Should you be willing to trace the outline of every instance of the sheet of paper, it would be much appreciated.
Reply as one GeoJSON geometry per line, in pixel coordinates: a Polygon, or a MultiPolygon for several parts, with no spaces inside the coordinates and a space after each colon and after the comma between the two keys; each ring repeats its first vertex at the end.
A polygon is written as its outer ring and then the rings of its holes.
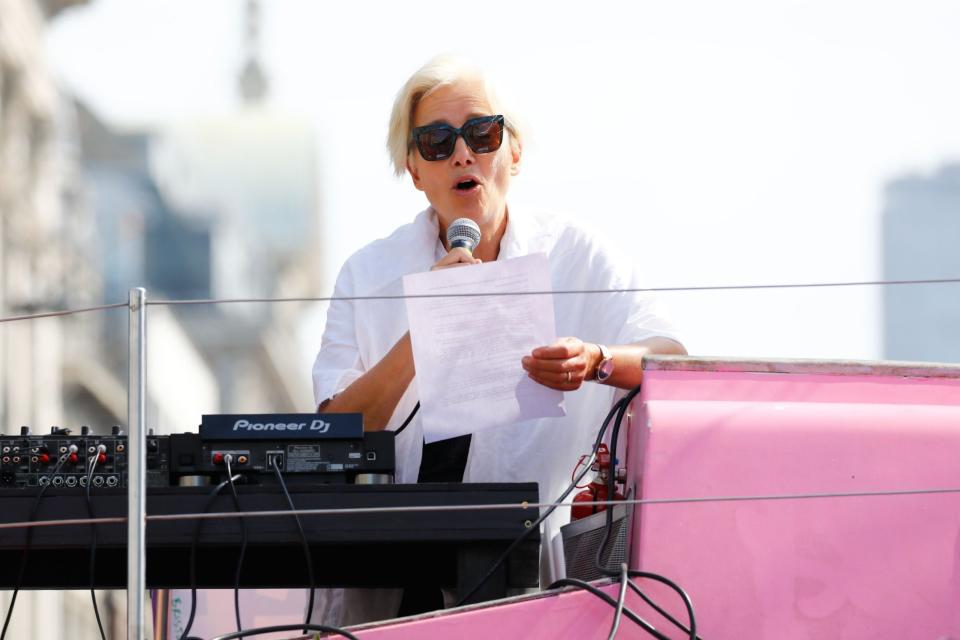
{"type": "Polygon", "coordinates": [[[557,338],[552,295],[480,295],[465,297],[445,297],[449,294],[513,293],[551,290],[549,266],[545,253],[511,259],[404,276],[404,291],[406,296],[431,296],[407,298],[406,304],[421,407],[421,418],[426,442],[433,442],[488,428],[509,425],[528,419],[565,416],[562,393],[532,381],[521,366],[521,358],[536,347],[551,344],[557,338]]]}

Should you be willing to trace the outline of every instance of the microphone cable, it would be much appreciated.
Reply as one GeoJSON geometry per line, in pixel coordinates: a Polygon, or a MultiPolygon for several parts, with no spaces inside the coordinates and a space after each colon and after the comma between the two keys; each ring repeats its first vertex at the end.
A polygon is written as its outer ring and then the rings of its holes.
{"type": "Polygon", "coordinates": [[[420,408],[420,404],[419,399],[411,412],[408,416],[404,421],[401,426],[394,431],[395,436],[404,430],[410,423],[419,410],[420,408]]]}
{"type": "MultiPolygon", "coordinates": [[[[235,619],[238,632],[242,630],[239,601],[240,578],[247,545],[247,529],[244,517],[239,518],[241,527],[242,537],[241,547],[236,569],[234,585],[234,605],[235,619]]],[[[229,453],[224,456],[224,460],[226,465],[229,485],[231,490],[236,511],[239,513],[243,512],[239,500],[239,498],[233,478],[231,467],[233,456],[229,453]]]]}
{"type": "MultiPolygon", "coordinates": [[[[196,561],[196,552],[202,526],[205,520],[201,518],[196,521],[191,542],[189,566],[191,597],[191,605],[187,623],[179,639],[180,640],[201,640],[198,638],[188,636],[194,622],[196,611],[197,590],[196,561]]],[[[230,480],[225,480],[218,484],[209,495],[207,501],[204,506],[203,513],[208,513],[218,495],[230,482],[230,480]]],[[[234,479],[240,479],[239,475],[234,479]]]]}
{"type": "MultiPolygon", "coordinates": [[[[91,545],[89,559],[90,592],[96,620],[101,640],[106,640],[95,591],[95,569],[97,538],[97,524],[91,524],[91,545]]],[[[100,455],[105,453],[106,447],[100,443],[91,456],[86,477],[85,497],[88,514],[91,519],[95,518],[94,510],[91,497],[91,488],[93,484],[93,475],[100,455]]],[[[86,448],[86,439],[83,444],[86,448]]]]}
{"type": "MultiPolygon", "coordinates": [[[[33,535],[34,527],[27,527],[26,536],[16,583],[0,634],[0,640],[5,640],[8,627],[25,574],[33,535]]],[[[53,477],[56,477],[71,454],[75,454],[78,450],[77,445],[70,445],[69,449],[59,459],[47,483],[40,486],[37,496],[32,506],[27,522],[33,522],[36,518],[42,498],[47,489],[51,486],[53,477]]]]}
{"type": "Polygon", "coordinates": [[[311,554],[309,544],[297,511],[281,473],[276,457],[272,458],[272,465],[274,472],[291,510],[303,547],[307,568],[309,584],[309,597],[304,629],[304,634],[306,635],[312,620],[313,609],[316,585],[311,554]]]}

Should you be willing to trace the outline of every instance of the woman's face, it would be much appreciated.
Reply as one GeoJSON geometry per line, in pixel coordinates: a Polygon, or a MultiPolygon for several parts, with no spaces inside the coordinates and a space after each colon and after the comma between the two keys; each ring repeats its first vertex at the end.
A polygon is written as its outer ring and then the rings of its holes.
{"type": "MultiPolygon", "coordinates": [[[[487,229],[497,228],[506,216],[506,197],[511,177],[519,170],[520,150],[514,151],[508,134],[505,130],[502,146],[495,152],[477,153],[470,149],[462,137],[458,137],[453,153],[443,160],[426,161],[416,148],[408,155],[407,167],[417,189],[423,191],[445,227],[457,218],[468,217],[487,229]]],[[[413,127],[443,123],[459,128],[469,119],[483,116],[494,115],[485,95],[483,84],[480,80],[463,80],[454,84],[438,88],[420,101],[414,112],[413,127]]]]}

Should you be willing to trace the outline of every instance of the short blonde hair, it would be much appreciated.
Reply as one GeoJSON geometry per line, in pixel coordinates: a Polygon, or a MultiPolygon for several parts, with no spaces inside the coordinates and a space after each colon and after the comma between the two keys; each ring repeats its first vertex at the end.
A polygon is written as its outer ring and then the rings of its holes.
{"type": "Polygon", "coordinates": [[[413,122],[413,115],[420,101],[438,88],[451,85],[463,80],[480,80],[493,113],[503,115],[510,143],[516,151],[520,148],[522,141],[519,122],[492,87],[488,75],[478,67],[464,59],[449,55],[440,55],[431,59],[411,76],[397,94],[391,114],[387,142],[387,147],[395,173],[399,178],[405,172],[407,157],[413,148],[411,138],[413,122]]]}

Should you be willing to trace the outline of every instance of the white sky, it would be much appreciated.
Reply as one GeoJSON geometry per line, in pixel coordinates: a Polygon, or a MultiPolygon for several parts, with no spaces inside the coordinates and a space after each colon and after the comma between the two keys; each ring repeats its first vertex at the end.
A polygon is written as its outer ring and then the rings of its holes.
{"type": "MultiPolygon", "coordinates": [[[[319,139],[328,283],[349,253],[411,218],[426,203],[408,182],[393,179],[383,145],[394,92],[415,68],[436,52],[457,52],[481,62],[503,82],[532,127],[521,174],[513,183],[512,202],[562,211],[596,226],[633,255],[651,286],[782,283],[880,279],[879,223],[884,182],[907,172],[925,173],[960,157],[960,109],[960,2],[927,0],[865,1],[507,2],[331,2],[264,0],[263,58],[271,80],[272,108],[314,121],[319,139]]],[[[56,19],[48,35],[50,60],[63,81],[111,122],[126,126],[155,125],[235,110],[244,3],[237,0],[98,0],[56,19]]],[[[880,291],[872,288],[663,294],[691,353],[716,355],[851,358],[880,358],[880,291]]]]}

